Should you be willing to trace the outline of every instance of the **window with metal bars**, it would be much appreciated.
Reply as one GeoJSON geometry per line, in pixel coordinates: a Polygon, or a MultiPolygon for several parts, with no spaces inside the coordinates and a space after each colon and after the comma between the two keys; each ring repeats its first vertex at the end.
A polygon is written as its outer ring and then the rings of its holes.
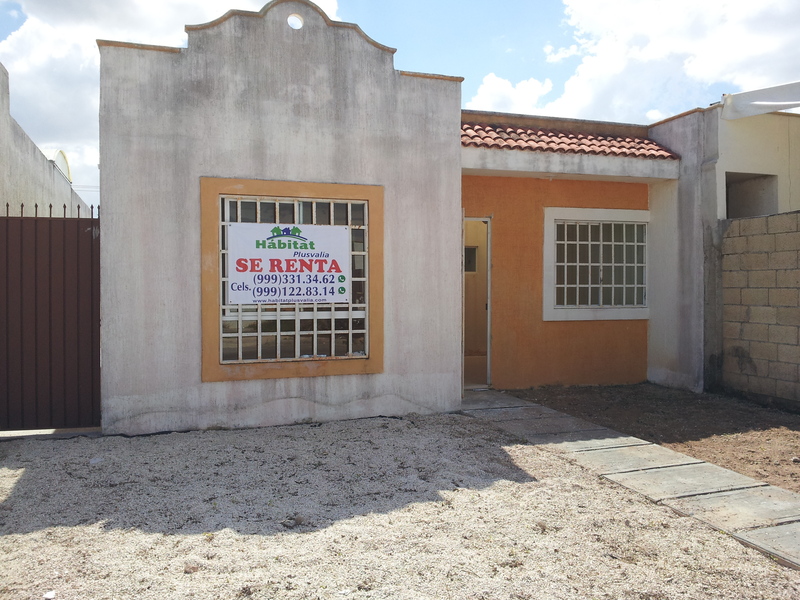
{"type": "Polygon", "coordinates": [[[542,317],[544,321],[601,320],[632,320],[649,318],[647,272],[647,226],[650,219],[649,210],[631,209],[605,209],[566,207],[545,207],[543,225],[543,260],[542,317]]]}
{"type": "Polygon", "coordinates": [[[221,364],[361,358],[369,357],[369,288],[368,284],[369,228],[368,202],[361,200],[222,195],[220,199],[219,264],[222,282],[220,304],[220,360],[221,364]],[[227,262],[227,226],[232,223],[246,223],[349,226],[351,239],[351,296],[349,301],[326,304],[305,303],[257,304],[229,304],[227,296],[228,283],[227,262]]]}
{"type": "Polygon", "coordinates": [[[608,222],[555,221],[555,307],[646,307],[646,223],[608,222]]]}

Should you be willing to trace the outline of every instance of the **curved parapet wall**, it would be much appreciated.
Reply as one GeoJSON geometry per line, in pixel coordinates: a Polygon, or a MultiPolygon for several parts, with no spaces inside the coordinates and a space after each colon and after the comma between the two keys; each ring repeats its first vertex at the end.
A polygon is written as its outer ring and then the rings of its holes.
{"type": "MultiPolygon", "coordinates": [[[[357,24],[332,20],[316,5],[306,0],[273,0],[258,11],[248,11],[236,9],[230,10],[222,16],[208,23],[193,25],[186,25],[185,30],[189,36],[189,47],[192,43],[194,33],[213,29],[239,17],[246,18],[264,18],[267,13],[278,5],[286,3],[298,3],[308,6],[311,10],[315,11],[328,26],[340,28],[354,32],[365,41],[376,48],[393,56],[397,49],[381,44],[369,37],[357,24]]],[[[160,52],[181,53],[185,48],[166,46],[134,43],[110,40],[98,39],[97,43],[99,47],[119,47],[160,52]]],[[[461,83],[464,77],[406,71],[396,71],[400,75],[405,76],[445,80],[461,83]]],[[[301,27],[305,25],[305,21],[300,18],[301,27]]],[[[299,17],[294,12],[289,17],[299,17]]]]}
{"type": "MultiPolygon", "coordinates": [[[[212,28],[219,25],[232,18],[240,16],[245,17],[259,17],[263,18],[267,13],[278,5],[287,3],[297,2],[297,0],[274,0],[267,4],[259,12],[233,9],[229,11],[219,18],[205,24],[189,25],[185,25],[185,31],[191,35],[191,32],[212,28]]],[[[317,12],[322,18],[328,26],[341,27],[351,29],[360,35],[368,42],[377,48],[388,52],[394,54],[396,49],[380,44],[365,34],[361,28],[356,24],[331,20],[318,6],[310,2],[303,1],[309,8],[317,12]]],[[[304,22],[300,21],[297,23],[301,24],[304,22]]]]}

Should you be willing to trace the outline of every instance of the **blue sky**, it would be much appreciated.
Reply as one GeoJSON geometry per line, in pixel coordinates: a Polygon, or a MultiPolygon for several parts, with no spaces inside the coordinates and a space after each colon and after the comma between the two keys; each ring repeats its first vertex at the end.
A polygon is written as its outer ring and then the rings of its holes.
{"type": "MultiPolygon", "coordinates": [[[[719,101],[722,95],[800,80],[800,2],[793,0],[716,0],[712,3],[692,0],[320,0],[316,3],[332,18],[355,23],[377,42],[396,48],[395,68],[463,77],[462,106],[484,110],[647,124],[719,101]]],[[[11,114],[48,156],[63,148],[71,162],[76,188],[89,203],[97,203],[99,53],[96,38],[177,46],[186,45],[184,25],[210,22],[230,9],[259,10],[267,0],[127,0],[123,3],[106,0],[0,0],[0,61],[10,73],[11,114]]]]}
{"type": "Polygon", "coordinates": [[[12,2],[3,6],[3,12],[0,19],[0,39],[4,39],[19,28],[23,23],[25,19],[21,6],[12,2]]]}
{"type": "MultiPolygon", "coordinates": [[[[398,69],[462,76],[466,78],[462,88],[463,96],[468,99],[475,94],[484,75],[491,72],[513,81],[527,79],[534,74],[537,78],[558,77],[560,71],[568,72],[570,65],[547,64],[543,48],[547,44],[559,47],[572,44],[572,29],[563,23],[565,7],[560,0],[504,0],[492,2],[457,2],[453,1],[407,2],[377,2],[373,0],[339,0],[338,14],[344,21],[355,22],[375,40],[397,49],[395,64],[398,69]]],[[[578,62],[576,58],[571,61],[573,70],[578,62]]]]}

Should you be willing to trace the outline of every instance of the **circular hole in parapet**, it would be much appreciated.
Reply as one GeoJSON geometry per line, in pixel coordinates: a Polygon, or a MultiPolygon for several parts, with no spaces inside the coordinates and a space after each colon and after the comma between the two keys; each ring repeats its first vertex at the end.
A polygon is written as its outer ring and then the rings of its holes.
{"type": "Polygon", "coordinates": [[[297,14],[293,14],[288,17],[287,22],[289,26],[293,29],[298,30],[302,28],[304,23],[303,18],[297,14]]]}

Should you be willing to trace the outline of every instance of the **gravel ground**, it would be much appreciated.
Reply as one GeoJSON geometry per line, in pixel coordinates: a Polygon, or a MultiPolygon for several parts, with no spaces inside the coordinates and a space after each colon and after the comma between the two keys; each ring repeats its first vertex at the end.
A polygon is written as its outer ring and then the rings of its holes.
{"type": "Polygon", "coordinates": [[[800,598],[800,575],[696,521],[675,514],[578,467],[562,457],[531,446],[483,421],[458,415],[374,419],[236,431],[209,431],[130,438],[13,441],[0,443],[0,598],[110,599],[115,598],[260,598],[567,599],[800,598]]]}

